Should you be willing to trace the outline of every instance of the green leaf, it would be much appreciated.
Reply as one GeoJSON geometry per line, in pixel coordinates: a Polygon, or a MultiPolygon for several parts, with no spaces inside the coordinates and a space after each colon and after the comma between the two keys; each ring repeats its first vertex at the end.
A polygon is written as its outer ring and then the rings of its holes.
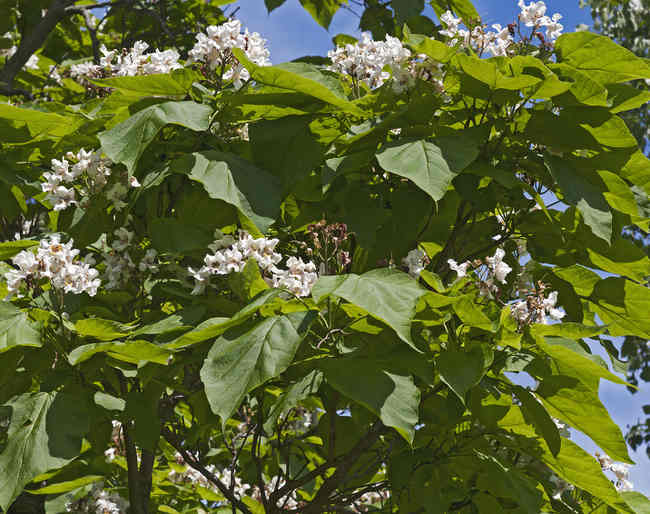
{"type": "Polygon", "coordinates": [[[543,437],[546,442],[551,453],[556,456],[561,448],[561,438],[557,427],[542,404],[526,389],[515,385],[514,390],[515,394],[521,402],[523,415],[534,427],[536,432],[543,437]]]}
{"type": "Polygon", "coordinates": [[[122,411],[125,409],[126,401],[122,399],[99,391],[94,394],[94,400],[97,405],[107,410],[112,411],[122,411]]]}
{"type": "Polygon", "coordinates": [[[546,153],[545,159],[548,169],[560,187],[566,202],[577,207],[583,217],[585,224],[590,227],[594,235],[604,240],[609,244],[612,236],[612,214],[601,190],[578,171],[569,165],[566,160],[546,153]]]}
{"type": "Polygon", "coordinates": [[[183,126],[196,131],[204,131],[208,130],[213,111],[210,106],[189,101],[181,102],[166,102],[150,106],[138,112],[123,122],[109,130],[98,134],[103,150],[112,161],[118,163],[124,163],[131,174],[134,170],[139,159],[160,130],[167,124],[174,124],[183,126]]]}
{"type": "Polygon", "coordinates": [[[457,140],[454,146],[445,145],[441,148],[435,144],[424,140],[397,141],[389,144],[376,156],[381,167],[390,172],[411,180],[436,201],[440,200],[445,194],[453,178],[472,162],[478,155],[478,149],[473,145],[469,143],[461,150],[462,140],[457,140]]]}
{"type": "Polygon", "coordinates": [[[244,216],[252,221],[261,233],[265,233],[279,213],[282,199],[281,188],[277,180],[273,176],[258,168],[248,161],[233,154],[214,151],[206,151],[186,155],[171,162],[170,167],[174,172],[186,174],[189,178],[202,184],[205,190],[211,198],[221,200],[236,207],[244,216]]]}
{"type": "Polygon", "coordinates": [[[583,381],[575,377],[560,375],[553,375],[542,380],[536,392],[551,416],[561,419],[581,431],[595,442],[600,448],[614,459],[625,462],[632,463],[629,457],[626,444],[619,427],[614,423],[598,397],[598,379],[592,380],[588,387],[583,381]]]}
{"type": "Polygon", "coordinates": [[[37,476],[49,470],[63,466],[79,455],[83,438],[89,430],[89,406],[78,398],[66,393],[47,392],[21,394],[5,405],[11,410],[11,421],[9,426],[7,444],[0,455],[0,508],[6,512],[13,501],[22,491],[25,485],[37,476]]]}
{"type": "Polygon", "coordinates": [[[406,42],[411,46],[412,46],[416,54],[424,54],[436,61],[442,63],[447,63],[458,51],[457,49],[437,40],[417,34],[410,34],[406,42]]]}
{"type": "Polygon", "coordinates": [[[610,335],[617,336],[635,335],[643,338],[650,339],[650,318],[648,314],[650,310],[650,288],[639,285],[620,277],[609,277],[597,283],[590,298],[591,304],[594,310],[608,327],[610,335]]]}
{"type": "Polygon", "coordinates": [[[333,105],[347,112],[363,115],[362,111],[354,104],[347,100],[338,81],[334,82],[331,77],[325,75],[315,66],[303,63],[288,63],[267,67],[258,66],[248,60],[243,52],[234,47],[233,52],[237,58],[246,68],[250,73],[252,79],[261,84],[265,84],[287,90],[299,92],[333,105]]]}
{"type": "Polygon", "coordinates": [[[112,342],[94,343],[80,346],[76,348],[68,355],[68,359],[71,365],[77,365],[89,359],[99,353],[105,353],[109,356],[118,360],[140,366],[148,362],[154,362],[162,365],[166,365],[172,352],[165,348],[144,340],[137,340],[126,342],[112,342]]]}
{"type": "Polygon", "coordinates": [[[420,400],[420,391],[414,384],[413,379],[410,375],[400,374],[389,371],[371,360],[364,358],[340,358],[320,360],[319,364],[329,384],[347,397],[362,405],[378,416],[385,425],[394,428],[411,444],[415,435],[415,426],[418,421],[418,411],[420,400]]]}
{"type": "Polygon", "coordinates": [[[643,59],[641,59],[609,38],[587,31],[562,34],[557,40],[554,47],[559,62],[563,62],[587,73],[594,79],[603,84],[625,82],[636,79],[650,78],[650,68],[643,59]]]}
{"type": "Polygon", "coordinates": [[[288,411],[309,396],[317,393],[320,387],[323,376],[321,372],[317,370],[313,370],[300,380],[286,388],[285,392],[280,396],[266,418],[264,424],[264,429],[267,434],[273,433],[276,421],[288,411]]]}
{"type": "Polygon", "coordinates": [[[307,329],[313,318],[314,314],[308,311],[292,313],[285,316],[274,316],[266,319],[251,328],[247,326],[231,329],[215,341],[203,364],[200,374],[210,406],[213,412],[221,417],[223,426],[237,408],[247,393],[270,379],[280,375],[290,365],[307,329]]]}
{"type": "Polygon", "coordinates": [[[430,0],[430,3],[439,19],[441,14],[448,10],[452,10],[457,16],[461,18],[466,22],[480,20],[480,17],[470,0],[430,0]]]}
{"type": "Polygon", "coordinates": [[[477,304],[473,295],[464,295],[456,298],[453,304],[454,310],[463,323],[469,326],[481,328],[490,332],[495,332],[497,324],[488,317],[483,309],[477,304]]]}
{"type": "Polygon", "coordinates": [[[228,277],[228,282],[234,294],[238,296],[243,301],[247,303],[253,298],[262,292],[269,289],[269,286],[262,277],[256,259],[250,258],[246,264],[242,272],[231,273],[228,277]]]}
{"type": "Polygon", "coordinates": [[[42,347],[39,329],[28,319],[28,315],[10,303],[6,302],[0,301],[0,354],[16,346],[23,346],[42,347]]]}
{"type": "Polygon", "coordinates": [[[80,127],[84,121],[81,117],[75,116],[64,116],[57,114],[32,109],[13,106],[7,103],[0,103],[0,119],[8,120],[14,124],[20,125],[24,124],[33,138],[44,136],[51,139],[59,139],[67,135],[72,133],[80,127]]]}
{"type": "Polygon", "coordinates": [[[647,497],[640,493],[635,491],[622,491],[620,495],[635,514],[650,514],[650,501],[647,497]]]}
{"type": "Polygon", "coordinates": [[[450,387],[463,403],[465,403],[465,395],[470,389],[479,383],[484,374],[484,357],[483,353],[479,347],[474,347],[469,351],[447,350],[441,352],[436,361],[437,367],[442,381],[450,387]]]}
{"type": "Polygon", "coordinates": [[[77,489],[83,486],[97,482],[105,478],[103,475],[88,475],[73,480],[69,480],[45,486],[38,489],[29,489],[29,494],[46,495],[53,494],[51,495],[65,493],[77,489]]]}
{"type": "Polygon", "coordinates": [[[551,271],[560,278],[570,284],[578,295],[584,297],[589,297],[592,293],[596,285],[601,279],[599,275],[592,271],[580,265],[574,265],[564,268],[555,267],[551,271]]]}
{"type": "Polygon", "coordinates": [[[265,304],[275,299],[280,295],[281,291],[277,289],[269,289],[262,292],[231,318],[212,318],[205,321],[198,326],[193,330],[184,334],[176,339],[165,345],[166,348],[173,349],[180,349],[212,339],[222,334],[227,330],[242,323],[252,316],[265,304]]]}
{"type": "Polygon", "coordinates": [[[391,0],[391,4],[396,16],[396,22],[400,26],[410,18],[418,15],[424,10],[424,0],[391,0]]]}
{"type": "Polygon", "coordinates": [[[137,96],[169,96],[184,97],[190,89],[193,82],[201,79],[201,76],[196,72],[190,69],[184,68],[185,69],[175,70],[167,74],[161,74],[130,76],[114,77],[102,79],[95,79],[90,81],[100,86],[107,87],[121,91],[127,94],[137,96]]]}
{"type": "Polygon", "coordinates": [[[316,22],[324,28],[328,29],[334,15],[345,1],[346,0],[300,0],[300,2],[303,7],[313,18],[316,22]]]}
{"type": "Polygon", "coordinates": [[[22,251],[31,247],[36,246],[40,243],[38,241],[28,240],[19,240],[15,241],[8,241],[0,243],[0,260],[6,260],[11,258],[22,251]]]}
{"type": "Polygon", "coordinates": [[[636,88],[625,84],[610,84],[607,88],[609,95],[608,99],[611,105],[610,110],[613,113],[617,113],[636,109],[650,102],[650,91],[636,88]]]}
{"type": "Polygon", "coordinates": [[[128,336],[131,328],[116,321],[97,318],[86,318],[75,323],[75,329],[78,334],[83,337],[89,337],[97,339],[101,341],[109,341],[128,336]]]}
{"type": "Polygon", "coordinates": [[[269,13],[284,4],[286,0],[263,0],[265,1],[265,5],[269,13]]]}
{"type": "Polygon", "coordinates": [[[555,458],[549,453],[543,453],[542,459],[558,476],[577,487],[590,493],[618,511],[627,512],[632,512],[624,503],[612,483],[603,473],[600,465],[594,458],[573,442],[563,438],[561,450],[555,458]]]}
{"type": "Polygon", "coordinates": [[[505,75],[500,69],[500,65],[504,62],[502,58],[495,58],[483,59],[473,56],[460,54],[456,57],[462,69],[466,74],[483,83],[492,89],[517,90],[537,84],[541,82],[541,78],[530,75],[524,74],[513,76],[505,75]]]}
{"type": "Polygon", "coordinates": [[[325,298],[331,295],[341,298],[364,309],[371,315],[393,328],[399,337],[419,352],[410,334],[411,324],[419,298],[428,292],[405,273],[399,271],[387,269],[376,269],[359,276],[355,274],[332,276],[321,276],[312,289],[312,296],[315,302],[319,303],[325,298]]]}
{"type": "Polygon", "coordinates": [[[183,254],[197,250],[204,250],[214,241],[213,231],[203,226],[187,224],[174,218],[158,218],[151,220],[150,229],[152,244],[159,252],[169,252],[179,254],[183,254]]]}

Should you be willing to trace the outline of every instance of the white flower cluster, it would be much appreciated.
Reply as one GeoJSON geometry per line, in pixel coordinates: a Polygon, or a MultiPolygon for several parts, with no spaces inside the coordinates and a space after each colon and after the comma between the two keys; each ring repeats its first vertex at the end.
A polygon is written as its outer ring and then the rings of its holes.
{"type": "Polygon", "coordinates": [[[116,76],[129,76],[159,74],[164,74],[183,67],[178,61],[180,55],[176,50],[170,49],[163,51],[156,50],[150,53],[144,53],[150,46],[142,41],[137,41],[131,49],[124,49],[121,53],[117,50],[108,50],[103,44],[100,49],[101,53],[100,64],[96,65],[90,61],[72,65],[70,69],[70,76],[75,79],[98,78],[116,76]]]}
{"type": "Polygon", "coordinates": [[[428,260],[426,254],[422,250],[418,249],[412,249],[402,261],[403,265],[408,268],[408,272],[412,277],[417,278],[423,270],[424,270],[428,260]]]}
{"type": "Polygon", "coordinates": [[[116,493],[110,493],[103,489],[103,482],[95,483],[90,493],[86,496],[74,502],[66,504],[66,512],[82,514],[125,514],[128,510],[129,502],[116,493]]]}
{"type": "Polygon", "coordinates": [[[444,35],[450,38],[449,45],[454,46],[459,43],[465,46],[474,48],[480,52],[487,52],[495,56],[506,56],[508,48],[514,41],[508,27],[503,27],[499,24],[494,24],[492,27],[495,31],[488,31],[483,25],[478,25],[471,31],[459,27],[464,23],[462,19],[454,17],[450,10],[441,16],[441,20],[446,26],[445,30],[440,31],[440,34],[444,35]]]}
{"type": "Polygon", "coordinates": [[[46,239],[42,240],[36,252],[29,250],[23,250],[11,260],[18,268],[7,272],[4,275],[7,283],[7,287],[10,297],[18,293],[24,284],[31,285],[36,281],[43,279],[49,280],[54,288],[61,290],[66,293],[80,294],[86,291],[91,297],[95,295],[101,283],[98,271],[87,262],[74,261],[80,251],[73,248],[73,241],[63,244],[58,235],[53,235],[46,239]]]}
{"type": "MultiPolygon", "coordinates": [[[[487,30],[486,26],[478,25],[471,30],[460,28],[464,20],[454,17],[450,10],[441,16],[441,20],[445,27],[440,33],[450,38],[449,43],[452,47],[459,43],[464,46],[473,48],[480,53],[486,52],[495,56],[507,56],[509,47],[514,43],[513,32],[509,26],[503,27],[499,24],[492,25],[493,31],[487,30]]],[[[521,10],[519,21],[528,27],[533,27],[534,33],[542,28],[546,28],[545,41],[549,43],[561,36],[564,26],[558,22],[562,19],[562,14],[556,13],[551,17],[546,16],[546,5],[542,0],[526,4],[524,0],[519,0],[518,5],[521,10]]]]}
{"type": "MultiPolygon", "coordinates": [[[[494,255],[486,257],[480,278],[479,286],[482,295],[487,296],[491,296],[497,293],[499,289],[497,283],[506,284],[506,277],[513,269],[503,260],[505,256],[505,251],[501,248],[497,248],[494,255]]],[[[459,264],[454,259],[448,259],[449,268],[457,273],[457,277],[461,278],[467,275],[469,268],[474,265],[477,271],[481,271],[481,262],[480,260],[473,263],[469,261],[459,264]]]]}
{"type": "MultiPolygon", "coordinates": [[[[82,196],[86,196],[90,193],[94,193],[104,188],[107,182],[107,178],[111,175],[110,161],[101,157],[101,151],[87,151],[83,148],[76,153],[68,152],[64,158],[51,160],[51,172],[44,172],[45,182],[41,183],[42,191],[48,193],[46,199],[53,204],[54,210],[63,210],[77,203],[74,185],[76,181],[82,196]],[[68,187],[63,184],[69,184],[74,187],[68,187]]],[[[108,196],[114,200],[116,208],[123,206],[119,197],[121,190],[110,190],[108,196]]],[[[126,187],[122,193],[126,194],[126,187]]]]}
{"type": "Polygon", "coordinates": [[[110,246],[105,240],[102,243],[102,258],[105,266],[104,275],[106,282],[104,287],[108,290],[121,288],[133,280],[138,271],[142,273],[155,273],[158,269],[157,259],[158,255],[156,250],[152,248],[147,249],[136,265],[129,251],[134,245],[133,241],[136,234],[124,227],[120,227],[113,232],[113,240],[110,246]]]}
{"type": "Polygon", "coordinates": [[[234,57],[231,50],[235,48],[241,49],[249,60],[260,66],[267,66],[271,64],[269,59],[270,53],[266,46],[266,41],[256,32],[250,33],[247,28],[242,34],[241,22],[237,20],[231,20],[219,26],[208,26],[205,33],[200,33],[195,36],[197,41],[188,54],[188,63],[198,62],[206,64],[211,71],[220,67],[224,68],[223,80],[232,81],[236,89],[240,88],[242,84],[250,78],[249,72],[234,57]]]}
{"type": "Polygon", "coordinates": [[[520,325],[526,325],[532,323],[536,323],[547,324],[547,315],[554,320],[561,320],[565,315],[564,311],[555,307],[558,299],[558,291],[553,291],[546,297],[532,295],[511,305],[511,312],[513,317],[518,321],[520,325]]]}
{"type": "Polygon", "coordinates": [[[615,462],[607,455],[596,453],[596,457],[603,471],[609,471],[613,473],[616,478],[614,485],[618,491],[631,491],[634,487],[633,483],[629,480],[629,473],[630,465],[623,463],[615,462]]]}
{"type": "Polygon", "coordinates": [[[411,56],[411,52],[403,46],[399,39],[387,35],[385,41],[374,41],[368,33],[363,33],[360,41],[354,44],[350,44],[328,51],[328,57],[332,60],[331,70],[339,73],[346,74],[356,80],[364,83],[371,89],[381,86],[392,75],[385,68],[392,69],[397,83],[403,82],[403,68],[411,56]]]}
{"type": "Polygon", "coordinates": [[[233,272],[242,272],[250,258],[254,259],[265,275],[265,279],[270,286],[289,290],[298,296],[308,296],[318,276],[313,262],[303,262],[301,258],[289,257],[286,263],[287,269],[281,269],[276,267],[284,257],[274,250],[278,243],[279,239],[255,238],[242,231],[236,241],[230,236],[221,237],[208,247],[215,252],[204,257],[204,266],[197,270],[188,267],[189,274],[196,280],[192,294],[201,294],[209,283],[210,277],[214,275],[227,275],[233,272]]]}
{"type": "Polygon", "coordinates": [[[528,27],[542,28],[546,28],[546,38],[549,42],[558,38],[561,34],[563,30],[564,26],[558,22],[562,19],[562,15],[558,13],[553,14],[550,18],[545,15],[547,7],[543,1],[530,2],[527,6],[524,0],[519,0],[518,5],[521,10],[519,17],[520,21],[528,27]]]}

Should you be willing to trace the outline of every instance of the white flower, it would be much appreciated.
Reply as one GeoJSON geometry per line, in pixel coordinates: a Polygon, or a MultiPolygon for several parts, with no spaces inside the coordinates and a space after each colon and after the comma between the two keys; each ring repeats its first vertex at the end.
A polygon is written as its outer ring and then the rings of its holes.
{"type": "Polygon", "coordinates": [[[37,70],[39,69],[38,64],[39,59],[37,55],[36,54],[32,54],[27,61],[24,66],[24,68],[33,70],[37,70]]]}
{"type": "Polygon", "coordinates": [[[450,269],[456,272],[459,279],[466,276],[468,268],[470,267],[471,263],[467,261],[459,265],[454,259],[448,259],[447,263],[448,263],[450,269]]]}
{"type": "Polygon", "coordinates": [[[407,72],[401,69],[406,65],[411,55],[410,51],[404,47],[399,39],[387,35],[384,41],[373,41],[369,33],[363,33],[361,39],[353,45],[349,44],[329,51],[328,56],[332,62],[330,69],[336,72],[348,75],[356,80],[363,82],[371,89],[379,87],[390,77],[390,73],[384,70],[386,66],[393,70],[397,90],[411,83],[412,79],[405,77],[407,72]]]}
{"type": "Polygon", "coordinates": [[[403,264],[408,267],[408,273],[416,279],[425,268],[425,264],[426,256],[422,250],[418,249],[412,249],[402,261],[403,264]]]}
{"type": "Polygon", "coordinates": [[[562,14],[556,13],[551,17],[553,18],[544,17],[541,22],[542,26],[546,27],[546,38],[548,41],[552,41],[558,38],[562,33],[564,26],[558,22],[562,18],[562,14]]]}
{"type": "Polygon", "coordinates": [[[266,66],[270,65],[269,57],[270,53],[266,47],[266,41],[257,32],[249,33],[247,28],[242,34],[242,28],[239,20],[231,20],[219,26],[208,26],[205,33],[200,33],[195,36],[197,41],[188,54],[188,63],[199,62],[207,64],[210,69],[224,68],[223,78],[227,81],[232,81],[235,88],[240,88],[242,84],[250,78],[250,74],[241,64],[237,62],[232,53],[233,48],[241,49],[251,61],[259,66],[266,66]]]}
{"type": "Polygon", "coordinates": [[[499,247],[495,253],[493,257],[486,257],[486,261],[488,265],[493,273],[497,281],[502,282],[500,283],[505,284],[507,275],[512,271],[512,268],[503,261],[505,255],[505,251],[499,247]]]}
{"type": "Polygon", "coordinates": [[[519,0],[518,5],[521,10],[519,17],[522,23],[523,23],[527,26],[532,27],[538,25],[540,20],[545,14],[546,10],[546,6],[543,1],[531,2],[530,4],[526,5],[524,0],[519,0]]]}
{"type": "Polygon", "coordinates": [[[129,183],[130,187],[135,188],[141,187],[141,184],[135,176],[130,176],[129,179],[129,183]]]}

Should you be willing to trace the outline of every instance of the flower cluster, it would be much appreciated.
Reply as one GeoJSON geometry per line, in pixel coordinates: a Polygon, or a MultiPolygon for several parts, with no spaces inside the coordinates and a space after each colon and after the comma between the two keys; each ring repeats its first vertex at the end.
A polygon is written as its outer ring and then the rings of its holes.
{"type": "Polygon", "coordinates": [[[534,323],[547,324],[547,315],[554,320],[561,320],[565,315],[563,310],[556,308],[558,296],[558,291],[553,291],[544,298],[544,289],[542,286],[536,294],[529,295],[525,300],[521,300],[511,305],[511,311],[512,315],[518,322],[520,327],[534,323]]]}
{"type": "Polygon", "coordinates": [[[358,82],[362,82],[372,89],[381,86],[392,75],[384,69],[387,67],[393,70],[394,75],[398,75],[411,56],[411,52],[403,46],[399,39],[387,35],[385,41],[374,41],[368,33],[363,33],[360,41],[354,44],[349,44],[329,51],[328,56],[332,62],[330,69],[336,72],[348,75],[358,82]]]}
{"type": "Polygon", "coordinates": [[[266,41],[257,32],[249,33],[248,28],[242,33],[241,21],[237,20],[230,20],[220,26],[208,26],[205,33],[200,33],[195,36],[197,41],[188,54],[188,63],[196,62],[205,64],[212,71],[218,68],[222,68],[224,81],[233,81],[235,88],[240,88],[242,84],[250,78],[249,72],[236,59],[231,52],[233,48],[241,49],[249,60],[260,66],[266,66],[270,65],[269,57],[270,53],[266,47],[266,41]]]}
{"type": "MultiPolygon", "coordinates": [[[[45,180],[41,185],[42,191],[47,193],[46,199],[53,204],[54,210],[63,210],[77,203],[74,185],[78,186],[82,196],[87,196],[102,190],[107,183],[108,178],[111,174],[110,161],[101,157],[101,151],[87,151],[83,148],[76,153],[68,152],[64,158],[51,160],[51,172],[45,172],[43,176],[45,180]],[[68,184],[74,187],[69,187],[63,184],[68,184]]],[[[126,187],[117,184],[106,193],[118,210],[125,205],[121,199],[126,193],[126,187]]]]}
{"type": "Polygon", "coordinates": [[[85,514],[122,514],[128,511],[129,502],[116,493],[111,493],[105,490],[102,481],[94,484],[90,494],[76,501],[66,504],[66,512],[85,514]]]}
{"type": "Polygon", "coordinates": [[[497,283],[506,284],[506,277],[513,269],[504,261],[505,251],[501,248],[497,248],[494,255],[486,257],[484,261],[478,260],[473,262],[467,261],[460,264],[449,258],[447,262],[451,270],[456,272],[458,279],[466,276],[470,266],[476,270],[480,280],[479,284],[481,295],[491,297],[499,292],[499,287],[497,283]]]}
{"type": "Polygon", "coordinates": [[[150,46],[142,41],[137,41],[131,49],[123,49],[121,53],[117,50],[109,51],[103,44],[100,49],[102,56],[98,66],[90,61],[72,65],[70,69],[70,77],[80,80],[91,78],[103,78],[115,76],[130,76],[156,74],[164,74],[183,67],[178,61],[180,55],[176,50],[170,49],[163,51],[156,50],[150,53],[144,53],[150,46]]]}
{"type": "Polygon", "coordinates": [[[260,268],[266,281],[270,286],[286,289],[299,296],[308,296],[318,276],[313,262],[303,262],[301,258],[289,257],[286,263],[287,269],[281,269],[276,266],[284,258],[274,250],[280,240],[263,238],[254,239],[248,233],[241,231],[237,240],[229,236],[221,237],[209,246],[214,253],[206,255],[204,259],[204,266],[197,270],[188,267],[189,274],[195,279],[195,286],[191,294],[201,294],[209,283],[210,277],[214,275],[227,275],[233,272],[242,272],[249,259],[254,259],[260,268]]]}
{"type": "Polygon", "coordinates": [[[80,294],[86,291],[91,297],[95,295],[101,283],[98,271],[87,262],[74,261],[80,250],[74,249],[72,240],[62,244],[59,236],[55,234],[41,241],[36,253],[29,250],[20,251],[12,260],[17,269],[4,273],[10,297],[18,293],[23,285],[33,287],[42,279],[48,279],[53,287],[66,293],[80,294]]]}
{"type": "MultiPolygon", "coordinates": [[[[106,282],[104,287],[108,290],[115,289],[119,289],[130,283],[138,272],[143,273],[155,273],[158,269],[157,259],[158,255],[156,250],[152,248],[147,249],[139,258],[136,258],[134,262],[131,250],[133,250],[135,233],[129,230],[125,227],[120,227],[113,232],[112,242],[110,246],[106,240],[102,240],[102,251],[101,255],[105,266],[104,273],[104,278],[106,282]]],[[[138,255],[143,251],[137,251],[138,255]]]]}
{"type": "Polygon", "coordinates": [[[623,463],[615,462],[607,455],[596,453],[596,457],[603,471],[609,471],[613,473],[615,477],[615,486],[618,491],[629,491],[633,490],[633,484],[629,479],[629,473],[630,465],[623,463]]]}
{"type": "MultiPolygon", "coordinates": [[[[455,18],[449,10],[441,16],[441,20],[446,28],[439,33],[449,38],[449,45],[454,46],[458,44],[472,48],[481,54],[486,53],[496,56],[506,56],[514,42],[516,23],[503,27],[499,24],[492,25],[492,31],[483,25],[476,25],[470,30],[461,28],[464,22],[461,18],[455,18]]],[[[551,17],[546,16],[546,4],[542,1],[533,2],[526,4],[524,0],[519,0],[518,5],[521,11],[518,17],[520,23],[533,28],[533,33],[544,43],[550,43],[561,35],[564,27],[559,22],[562,18],[562,14],[556,13],[551,17]],[[543,28],[545,29],[545,37],[538,31],[543,28]]]]}

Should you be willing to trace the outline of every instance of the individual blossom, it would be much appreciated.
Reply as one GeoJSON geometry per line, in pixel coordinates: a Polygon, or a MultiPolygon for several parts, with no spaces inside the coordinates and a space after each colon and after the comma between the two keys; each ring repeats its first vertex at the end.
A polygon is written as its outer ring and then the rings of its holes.
{"type": "Polygon", "coordinates": [[[490,269],[493,274],[494,278],[500,283],[505,284],[507,275],[512,271],[512,268],[506,263],[502,260],[505,256],[505,252],[502,248],[497,248],[493,257],[486,257],[486,262],[490,269]]]}
{"type": "Polygon", "coordinates": [[[412,277],[417,278],[424,269],[428,261],[426,254],[422,250],[418,249],[412,249],[402,261],[403,264],[408,268],[408,272],[412,277]]]}
{"type": "Polygon", "coordinates": [[[562,319],[565,315],[564,311],[556,307],[558,296],[557,291],[553,291],[544,298],[544,292],[542,287],[536,294],[529,295],[524,299],[517,302],[511,305],[511,315],[518,321],[521,326],[533,323],[548,324],[547,316],[554,320],[558,321],[562,319]]]}
{"type": "Polygon", "coordinates": [[[63,244],[59,236],[55,234],[41,241],[35,253],[31,250],[24,250],[15,256],[12,261],[16,268],[5,273],[9,297],[18,294],[23,286],[32,287],[38,282],[44,279],[49,281],[53,287],[65,293],[80,294],[85,292],[91,296],[96,294],[102,280],[98,279],[99,272],[89,264],[76,259],[80,251],[73,248],[73,239],[63,244]]]}
{"type": "Polygon", "coordinates": [[[272,278],[270,282],[273,287],[287,290],[299,297],[305,297],[311,295],[311,290],[318,277],[314,263],[310,261],[305,263],[302,259],[293,256],[288,258],[286,263],[287,269],[285,270],[274,268],[272,278]]]}
{"type": "Polygon", "coordinates": [[[379,87],[392,76],[385,68],[390,68],[393,72],[396,87],[398,91],[413,80],[403,69],[411,55],[410,51],[403,46],[400,40],[387,34],[385,41],[374,41],[368,33],[363,33],[360,40],[354,44],[349,44],[329,51],[328,56],[333,63],[329,68],[333,71],[347,75],[357,82],[363,82],[371,89],[379,87]]]}
{"type": "Polygon", "coordinates": [[[524,0],[519,0],[518,5],[521,10],[519,17],[520,21],[529,27],[538,26],[546,13],[546,4],[542,1],[533,2],[526,4],[524,0]]]}
{"type": "Polygon", "coordinates": [[[243,33],[241,23],[238,19],[229,21],[219,26],[208,26],[205,33],[196,34],[196,42],[193,48],[188,52],[188,63],[204,63],[212,72],[220,68],[223,72],[222,78],[227,81],[232,81],[235,88],[240,88],[244,82],[250,79],[250,74],[234,56],[232,52],[233,47],[243,51],[248,59],[259,66],[266,66],[270,65],[269,57],[270,53],[266,47],[266,41],[256,32],[250,33],[247,28],[243,33]]]}
{"type": "Polygon", "coordinates": [[[630,464],[615,462],[608,456],[600,453],[596,453],[596,457],[603,471],[610,471],[615,477],[614,485],[618,491],[629,491],[633,490],[633,484],[629,479],[630,464]]]}
{"type": "Polygon", "coordinates": [[[466,276],[468,270],[472,263],[469,261],[459,264],[453,259],[448,259],[447,263],[449,267],[452,271],[456,272],[458,278],[462,278],[466,276]]]}

